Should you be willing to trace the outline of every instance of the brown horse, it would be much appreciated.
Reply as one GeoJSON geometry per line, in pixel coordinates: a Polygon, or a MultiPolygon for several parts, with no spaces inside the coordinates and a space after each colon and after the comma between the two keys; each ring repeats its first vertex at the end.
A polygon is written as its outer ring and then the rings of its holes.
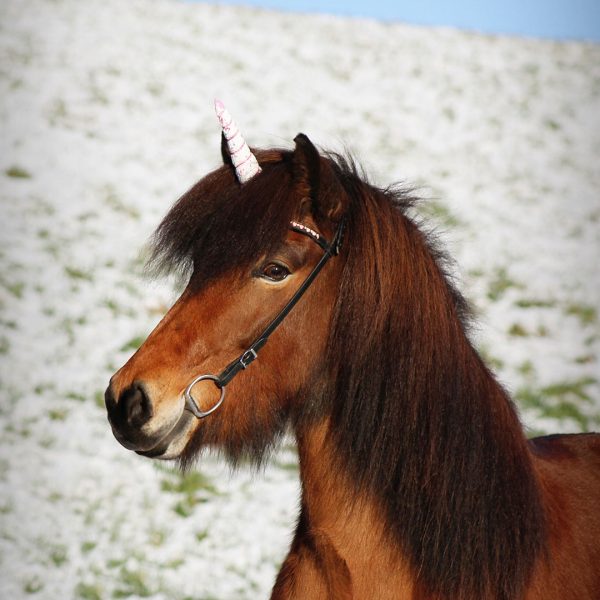
{"type": "Polygon", "coordinates": [[[444,269],[445,258],[432,239],[408,215],[412,200],[403,190],[372,187],[350,160],[332,154],[320,155],[306,136],[298,135],[294,150],[256,151],[260,172],[240,186],[227,148],[223,147],[224,165],[197,183],[176,203],[155,233],[154,265],[183,271],[190,281],[182,295],[132,358],[113,376],[105,397],[114,436],[126,447],[148,457],[177,460],[187,468],[203,448],[220,449],[234,464],[245,458],[261,462],[286,430],[291,430],[297,440],[302,488],[301,509],[293,543],[274,585],[272,599],[311,599],[600,600],[600,436],[591,434],[547,436],[527,441],[511,400],[466,337],[468,309],[444,269]]]}

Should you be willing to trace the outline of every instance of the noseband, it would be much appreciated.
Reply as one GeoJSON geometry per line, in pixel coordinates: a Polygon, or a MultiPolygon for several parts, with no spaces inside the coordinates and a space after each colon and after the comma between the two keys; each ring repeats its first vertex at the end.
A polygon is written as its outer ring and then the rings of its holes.
{"type": "Polygon", "coordinates": [[[207,374],[196,377],[187,387],[184,392],[185,402],[185,408],[198,418],[204,418],[219,408],[224,400],[226,385],[241,371],[245,369],[257,358],[258,352],[266,343],[269,337],[278,327],[308,289],[329,259],[339,254],[341,247],[345,225],[345,217],[340,223],[331,243],[327,242],[320,234],[308,227],[295,221],[290,221],[290,229],[300,234],[305,235],[314,241],[324,250],[324,254],[316,265],[298,289],[278,314],[246,350],[239,356],[226,366],[224,370],[218,375],[207,374]],[[192,388],[199,382],[205,380],[213,381],[220,392],[220,397],[216,404],[206,411],[201,411],[192,394],[192,388]]]}

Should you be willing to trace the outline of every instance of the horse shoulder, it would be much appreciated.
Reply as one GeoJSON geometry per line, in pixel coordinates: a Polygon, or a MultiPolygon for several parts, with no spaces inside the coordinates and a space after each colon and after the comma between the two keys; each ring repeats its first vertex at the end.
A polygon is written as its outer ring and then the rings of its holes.
{"type": "Polygon", "coordinates": [[[590,600],[600,598],[600,434],[574,434],[570,435],[551,435],[533,439],[529,442],[535,469],[539,479],[548,527],[548,552],[540,558],[534,572],[527,600],[547,599],[574,600],[590,600]]]}
{"type": "Polygon", "coordinates": [[[325,531],[313,529],[301,536],[297,536],[290,552],[282,566],[272,592],[271,600],[326,600],[332,598],[343,600],[349,600],[353,599],[352,586],[352,579],[346,561],[340,556],[330,538],[325,531]]]}

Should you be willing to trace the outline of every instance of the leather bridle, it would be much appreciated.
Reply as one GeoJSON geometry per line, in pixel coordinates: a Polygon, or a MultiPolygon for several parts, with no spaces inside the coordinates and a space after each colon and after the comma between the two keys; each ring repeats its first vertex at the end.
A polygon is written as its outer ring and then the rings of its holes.
{"type": "Polygon", "coordinates": [[[245,369],[257,358],[259,350],[265,345],[271,335],[282,322],[308,289],[330,258],[338,255],[341,249],[345,225],[345,217],[340,222],[332,242],[327,242],[324,237],[312,229],[295,221],[290,221],[290,229],[310,238],[324,250],[324,254],[292,297],[277,315],[244,352],[226,366],[221,373],[217,375],[207,374],[196,377],[187,387],[184,392],[185,402],[185,408],[198,418],[204,418],[216,410],[222,403],[225,397],[225,387],[241,371],[245,369]],[[209,409],[202,412],[191,393],[193,387],[199,382],[204,380],[213,381],[216,387],[220,389],[220,399],[209,409]]]}

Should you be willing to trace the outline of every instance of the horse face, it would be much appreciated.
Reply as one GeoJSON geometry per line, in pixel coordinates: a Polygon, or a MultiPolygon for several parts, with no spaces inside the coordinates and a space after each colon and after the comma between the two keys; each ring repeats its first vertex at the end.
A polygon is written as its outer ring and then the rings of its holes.
{"type": "MultiPolygon", "coordinates": [[[[250,267],[232,271],[206,285],[199,285],[193,275],[187,288],[140,348],[112,378],[106,393],[106,406],[115,437],[124,446],[146,456],[167,459],[179,457],[187,460],[203,446],[219,446],[234,460],[248,455],[256,458],[284,428],[287,418],[304,389],[318,384],[321,360],[325,350],[337,280],[340,272],[338,261],[330,261],[299,303],[273,334],[255,362],[235,377],[227,387],[225,401],[216,412],[200,420],[185,409],[183,391],[196,376],[204,374],[218,375],[227,364],[243,352],[289,300],[322,256],[322,249],[307,236],[290,231],[279,248],[250,267]]],[[[219,400],[220,390],[209,380],[194,385],[193,394],[200,409],[206,411],[219,400]]],[[[303,221],[315,230],[317,225],[310,218],[303,221]]]]}

